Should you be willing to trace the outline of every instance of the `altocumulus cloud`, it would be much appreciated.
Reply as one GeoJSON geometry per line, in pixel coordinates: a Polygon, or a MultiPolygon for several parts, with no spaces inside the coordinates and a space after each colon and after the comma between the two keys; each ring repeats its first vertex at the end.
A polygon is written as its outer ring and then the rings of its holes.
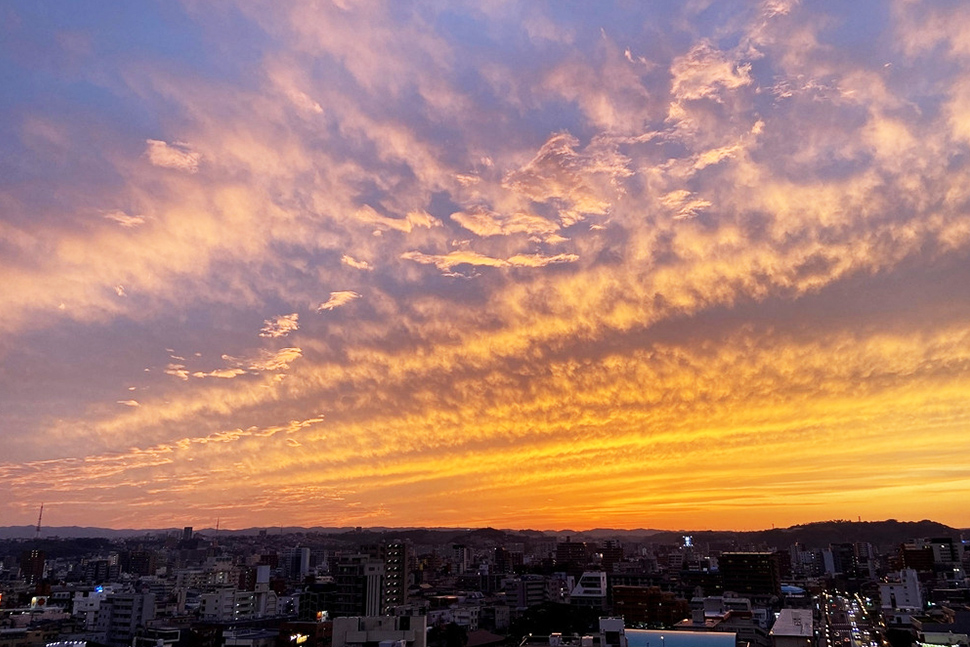
{"type": "Polygon", "coordinates": [[[271,319],[267,319],[259,333],[259,337],[274,338],[284,337],[299,329],[299,313],[293,313],[288,315],[279,315],[271,319]]]}

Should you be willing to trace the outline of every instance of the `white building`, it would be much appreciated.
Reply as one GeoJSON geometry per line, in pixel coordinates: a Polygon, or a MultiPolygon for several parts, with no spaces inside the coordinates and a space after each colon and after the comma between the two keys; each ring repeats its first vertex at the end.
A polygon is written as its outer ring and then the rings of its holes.
{"type": "Polygon", "coordinates": [[[150,593],[112,593],[102,600],[98,610],[95,630],[103,635],[105,644],[120,647],[127,647],[138,630],[146,627],[148,622],[155,619],[155,596],[150,593]]]}
{"type": "Polygon", "coordinates": [[[772,642],[772,647],[811,647],[814,640],[814,630],[813,615],[810,609],[786,609],[781,610],[769,634],[772,642]]]}
{"type": "Polygon", "coordinates": [[[912,569],[905,569],[894,575],[894,579],[880,584],[880,592],[881,608],[885,610],[921,610],[923,606],[923,600],[921,588],[916,571],[912,569]]]}
{"type": "Polygon", "coordinates": [[[584,572],[570,594],[570,604],[580,606],[602,609],[607,608],[607,574],[603,572],[584,572]]]}

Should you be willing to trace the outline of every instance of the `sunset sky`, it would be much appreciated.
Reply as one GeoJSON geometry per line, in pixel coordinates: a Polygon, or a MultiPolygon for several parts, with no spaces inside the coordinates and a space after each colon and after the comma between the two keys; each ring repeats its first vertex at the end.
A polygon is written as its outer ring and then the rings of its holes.
{"type": "Polygon", "coordinates": [[[955,0],[555,2],[476,0],[470,2],[205,0],[107,3],[22,0],[0,5],[0,525],[33,524],[43,502],[45,524],[136,528],[299,525],[751,529],[830,519],[932,519],[970,527],[970,85],[970,12],[955,0]]]}

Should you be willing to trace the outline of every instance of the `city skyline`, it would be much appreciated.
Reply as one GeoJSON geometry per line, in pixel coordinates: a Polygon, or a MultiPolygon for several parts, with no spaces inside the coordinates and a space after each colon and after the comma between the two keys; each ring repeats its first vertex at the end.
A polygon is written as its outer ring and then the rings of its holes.
{"type": "Polygon", "coordinates": [[[307,526],[760,529],[830,519],[927,519],[970,528],[970,400],[970,15],[945,0],[817,4],[785,0],[580,4],[513,2],[185,2],[109,7],[94,3],[13,2],[0,9],[0,283],[0,526],[33,525],[41,503],[52,524],[133,528],[307,526]]]}

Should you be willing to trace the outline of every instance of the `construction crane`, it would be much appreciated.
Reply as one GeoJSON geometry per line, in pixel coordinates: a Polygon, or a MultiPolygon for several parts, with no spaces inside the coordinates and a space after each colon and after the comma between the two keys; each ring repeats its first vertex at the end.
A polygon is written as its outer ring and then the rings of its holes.
{"type": "Polygon", "coordinates": [[[36,528],[35,535],[35,540],[39,538],[41,530],[41,524],[44,506],[43,502],[40,507],[36,528]]]}

